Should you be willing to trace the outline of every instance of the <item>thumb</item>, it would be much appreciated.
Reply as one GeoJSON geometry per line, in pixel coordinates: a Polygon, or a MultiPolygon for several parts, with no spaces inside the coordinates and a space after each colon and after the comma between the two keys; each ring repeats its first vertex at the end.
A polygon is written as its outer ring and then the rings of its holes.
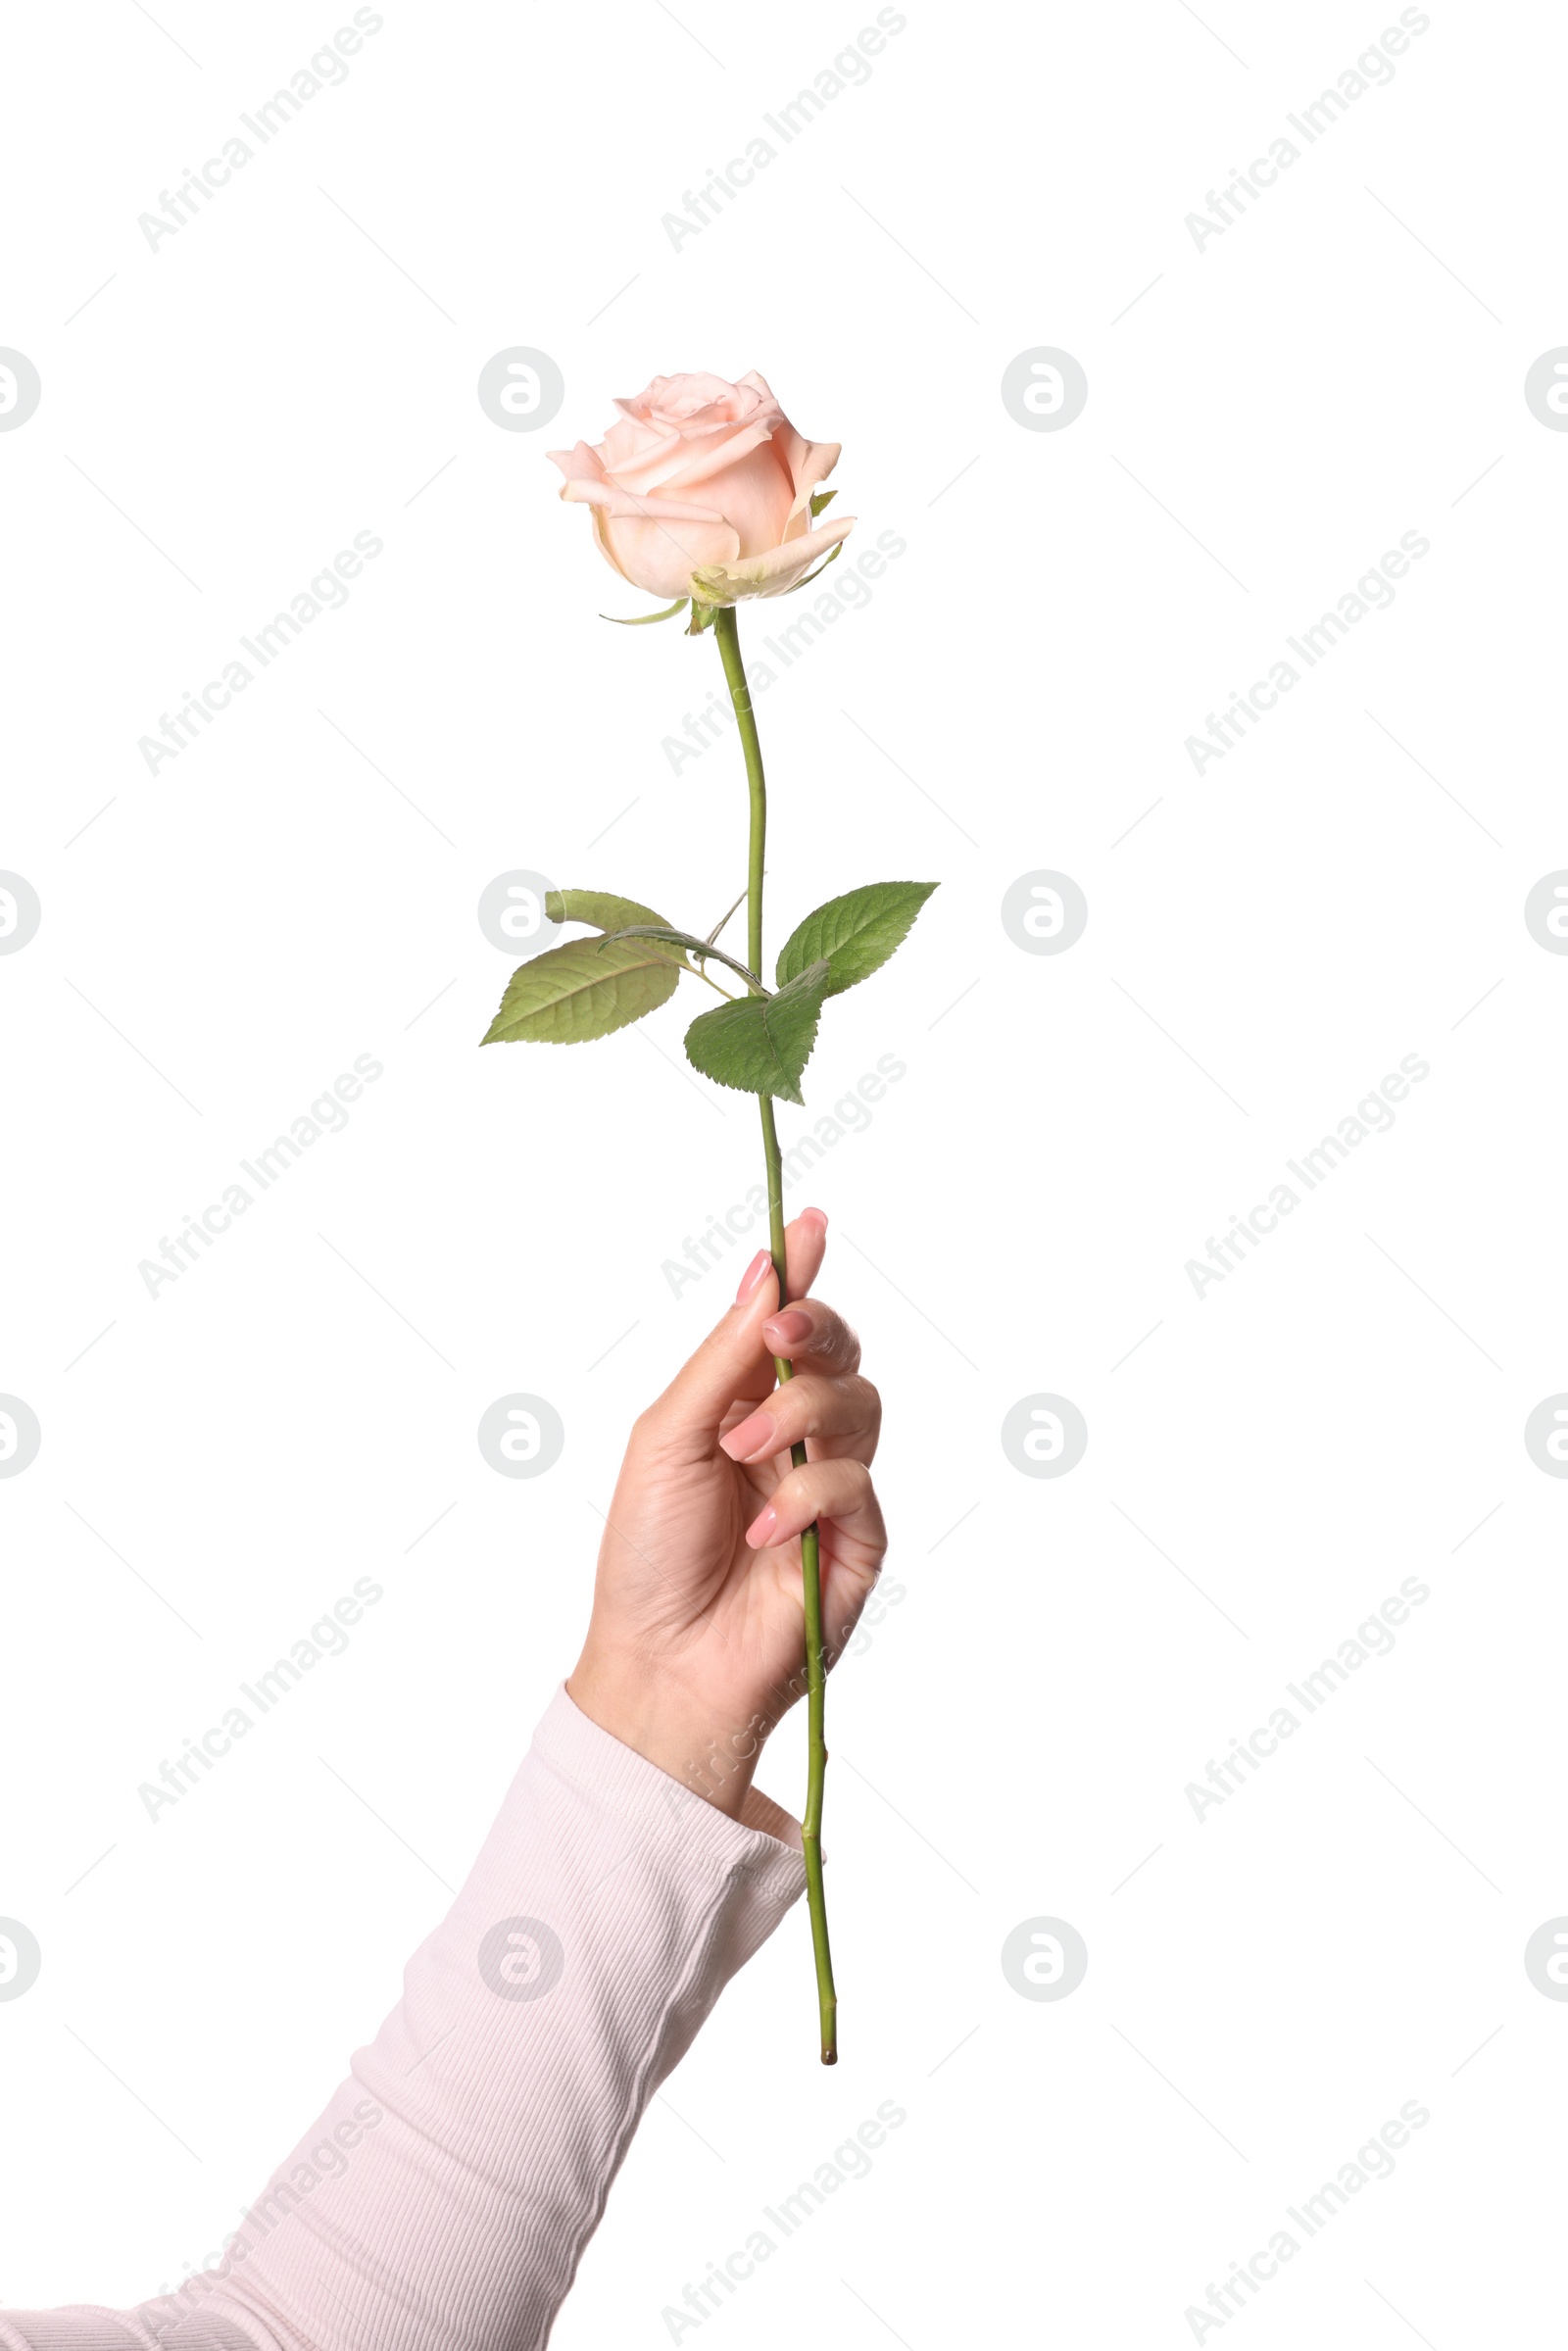
{"type": "MultiPolygon", "coordinates": [[[[760,1337],[761,1327],[780,1303],[770,1253],[762,1249],[746,1269],[736,1300],[703,1342],[654,1406],[653,1416],[666,1434],[710,1444],[730,1404],[739,1398],[760,1398],[770,1393],[775,1383],[772,1355],[760,1337]]],[[[808,1209],[786,1229],[787,1289],[792,1298],[806,1295],[820,1266],[825,1249],[826,1217],[820,1210],[808,1209]]]]}

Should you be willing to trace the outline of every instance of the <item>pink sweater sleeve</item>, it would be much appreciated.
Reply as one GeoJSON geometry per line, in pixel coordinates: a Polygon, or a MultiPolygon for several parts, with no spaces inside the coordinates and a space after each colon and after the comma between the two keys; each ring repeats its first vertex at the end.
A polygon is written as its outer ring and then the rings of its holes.
{"type": "Polygon", "coordinates": [[[122,2312],[84,2308],[0,2315],[3,2351],[532,2351],[543,2344],[648,2099],[684,2053],[729,1979],[768,1935],[805,1887],[798,1824],[755,1790],[734,1822],[586,1719],[562,1689],[545,1715],[475,1864],[447,1917],[406,1965],[403,1997],[291,2156],[275,2171],[218,2268],[189,2280],[179,2293],[122,2312]]]}

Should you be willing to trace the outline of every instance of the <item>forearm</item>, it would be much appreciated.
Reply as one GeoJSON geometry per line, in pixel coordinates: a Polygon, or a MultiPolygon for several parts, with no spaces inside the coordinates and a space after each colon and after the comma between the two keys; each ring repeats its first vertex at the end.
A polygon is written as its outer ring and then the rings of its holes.
{"type": "Polygon", "coordinates": [[[543,2342],[647,2101],[681,2056],[731,1976],[770,1933],[805,1886],[797,1825],[754,1792],[739,1821],[688,1791],[587,1718],[563,1690],[547,1714],[479,1857],[449,1914],[406,1967],[404,1996],[305,2138],[253,2205],[220,2271],[190,2281],[184,2293],[122,2315],[80,2312],[0,2316],[4,2351],[94,2351],[128,2343],[179,2351],[531,2351],[543,2342]]]}

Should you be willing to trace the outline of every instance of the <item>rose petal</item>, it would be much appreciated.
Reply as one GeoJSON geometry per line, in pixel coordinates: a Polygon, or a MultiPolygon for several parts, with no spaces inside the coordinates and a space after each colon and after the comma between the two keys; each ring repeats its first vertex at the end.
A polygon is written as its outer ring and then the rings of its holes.
{"type": "Polygon", "coordinates": [[[704,519],[614,515],[596,506],[593,524],[602,550],[616,570],[634,585],[665,600],[689,596],[693,571],[714,565],[721,567],[734,561],[739,552],[736,532],[721,518],[704,519]]]}
{"type": "Polygon", "coordinates": [[[582,478],[594,480],[601,478],[604,470],[598,452],[588,444],[579,441],[572,450],[546,452],[547,460],[559,467],[567,480],[582,478]]]}
{"type": "Polygon", "coordinates": [[[714,474],[745,459],[753,449],[767,442],[770,433],[764,423],[725,424],[698,434],[673,437],[629,465],[617,464],[610,468],[616,479],[641,494],[666,488],[675,493],[710,480],[714,474]]]}
{"type": "Polygon", "coordinates": [[[612,423],[599,447],[598,453],[607,471],[613,472],[622,466],[630,466],[660,449],[679,447],[679,429],[673,425],[654,423],[622,416],[612,423]]]}
{"type": "Polygon", "coordinates": [[[662,419],[683,425],[711,410],[714,421],[735,422],[750,412],[755,402],[739,397],[741,388],[715,375],[699,371],[678,376],[654,378],[634,400],[614,403],[627,417],[662,419]]]}
{"type": "Polygon", "coordinates": [[[778,412],[782,416],[780,405],[764,377],[759,371],[751,370],[737,380],[737,389],[752,391],[765,407],[778,412]]]}
{"type": "Polygon", "coordinates": [[[791,493],[789,481],[771,439],[752,451],[741,463],[727,465],[691,493],[718,508],[738,532],[741,560],[762,556],[783,542],[790,512],[791,493]]]}
{"type": "Polygon", "coordinates": [[[835,443],[816,443],[806,440],[792,425],[785,425],[776,436],[788,464],[797,495],[809,495],[833,470],[839,460],[842,445],[835,443]]]}
{"type": "Polygon", "coordinates": [[[721,564],[704,567],[702,579],[695,585],[702,601],[725,605],[760,597],[769,597],[787,593],[854,528],[856,517],[848,515],[756,557],[729,560],[721,564]]]}
{"type": "Polygon", "coordinates": [[[688,594],[691,572],[698,567],[730,563],[741,553],[738,535],[726,519],[711,509],[679,500],[637,498],[613,483],[574,479],[564,484],[561,495],[565,502],[587,504],[593,511],[596,541],[612,565],[631,583],[667,599],[688,594]]]}
{"type": "Polygon", "coordinates": [[[785,540],[798,538],[802,530],[810,528],[810,501],[812,494],[837,465],[841,452],[841,444],[808,443],[790,426],[778,439],[781,450],[787,457],[796,493],[787,525],[782,535],[785,540]]]}

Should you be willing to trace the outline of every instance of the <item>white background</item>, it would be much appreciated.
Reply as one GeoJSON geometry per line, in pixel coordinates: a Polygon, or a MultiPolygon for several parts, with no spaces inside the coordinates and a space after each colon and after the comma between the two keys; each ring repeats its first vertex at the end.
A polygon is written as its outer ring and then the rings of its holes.
{"type": "MultiPolygon", "coordinates": [[[[712,644],[600,622],[634,609],[543,463],[659,370],[760,368],[808,435],[840,439],[849,561],[889,530],[907,552],[759,703],[773,786],[770,940],[826,895],[883,876],[943,884],[895,965],[831,1007],[806,1082],[811,1118],[889,1053],[908,1072],[802,1190],[833,1218],[824,1290],[857,1320],[888,1408],[880,1475],[904,1596],[831,1687],[829,1824],[844,2062],[818,2069],[804,1907],[747,1971],[647,2119],[556,2332],[563,2347],[669,2341],[661,2314],[887,2098],[908,2113],[876,2160],[699,2331],[705,2344],[1189,2343],[1188,2310],[1411,2099],[1431,2121],[1211,2341],[1460,2346],[1535,2337],[1556,2297],[1565,2012],[1526,1979],[1526,1937],[1567,1907],[1560,1752],[1564,1489],[1525,1453],[1526,1413],[1562,1388],[1563,961],[1525,930],[1526,890],[1562,863],[1563,440],[1527,410],[1525,369],[1562,341],[1560,23],[1544,10],[1449,7],[1242,219],[1200,250],[1184,221],[1383,32],[1393,7],[980,11],[926,7],[722,217],[674,250],[661,220],[834,59],[874,12],[396,5],[351,68],[156,252],[136,223],[349,18],[298,0],[258,11],[98,3],[12,22],[2,178],[12,233],[0,336],[41,371],[38,413],[0,444],[8,705],[1,861],[40,894],[38,936],[0,965],[9,1203],[0,1383],[40,1417],[38,1459],[0,1488],[6,1804],[0,1908],[38,1935],[44,1972],[0,2017],[0,2300],[131,2302],[211,2255],[396,1995],[402,1960],[442,1912],[581,1633],[602,1508],[630,1420],[729,1297],[750,1243],[676,1298],[662,1265],[759,1178],[753,1110],[683,1076],[680,1009],[581,1053],[475,1049],[511,968],[475,922],[482,887],[510,867],[632,894],[704,930],[741,887],[745,799],[733,736],[673,775],[662,743],[719,683],[712,644]],[[136,1791],[363,1576],[384,1591],[350,1641],[156,1825],[136,1791]],[[385,551],[196,744],[150,775],[136,744],[363,529],[385,551]],[[384,1064],[351,1115],[156,1299],[136,1268],[363,1053],[384,1064]],[[1197,775],[1184,743],[1409,530],[1431,551],[1238,748],[1197,775]],[[1200,1298],[1183,1268],[1410,1053],[1431,1075],[1244,1264],[1200,1298]],[[1185,1791],[1409,1576],[1431,1596],[1270,1762],[1200,1822],[1185,1791]],[[516,1389],[555,1402],[567,1443],[548,1477],[502,1480],[475,1446],[483,1407],[516,1389]],[[567,392],[548,432],[500,431],[474,394],[483,362],[512,344],[552,354],[567,392]],[[1042,1390],[1080,1405],[1090,1446],[1067,1478],[1024,1479],[1001,1451],[1004,1412],[1042,1390]],[[1002,930],[1003,892],[1037,867],[1073,875],[1091,915],[1068,954],[1027,955],[1002,930]],[[1061,2003],[1024,2001],[1001,1972],[1007,1932],[1049,1914],[1086,1937],[1088,1979],[1061,2003]],[[1004,367],[1037,345],[1078,357],[1090,401],[1067,430],[1025,431],[1001,402],[1004,367]]],[[[760,1780],[798,1810],[803,1740],[792,1719],[760,1780]]]]}

